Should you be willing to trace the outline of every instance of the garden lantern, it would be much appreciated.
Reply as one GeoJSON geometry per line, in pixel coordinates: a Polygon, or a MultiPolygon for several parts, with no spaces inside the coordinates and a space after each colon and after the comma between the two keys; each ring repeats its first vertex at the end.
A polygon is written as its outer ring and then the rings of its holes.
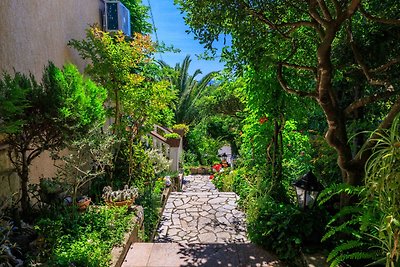
{"type": "Polygon", "coordinates": [[[227,154],[225,153],[224,152],[221,156],[221,161],[223,162],[227,162],[227,154]]]}
{"type": "Polygon", "coordinates": [[[311,170],[303,176],[292,184],[294,187],[296,191],[298,203],[300,208],[304,209],[307,208],[312,208],[315,203],[317,198],[319,194],[324,188],[322,184],[318,182],[317,178],[316,177],[312,172],[311,170]]]}

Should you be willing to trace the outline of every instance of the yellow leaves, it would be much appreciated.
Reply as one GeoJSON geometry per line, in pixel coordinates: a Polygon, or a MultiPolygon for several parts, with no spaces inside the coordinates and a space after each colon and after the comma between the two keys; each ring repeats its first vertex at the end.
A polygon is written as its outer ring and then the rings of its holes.
{"type": "Polygon", "coordinates": [[[128,84],[131,86],[136,86],[142,83],[145,79],[145,77],[140,74],[139,74],[132,73],[128,75],[128,84]]]}

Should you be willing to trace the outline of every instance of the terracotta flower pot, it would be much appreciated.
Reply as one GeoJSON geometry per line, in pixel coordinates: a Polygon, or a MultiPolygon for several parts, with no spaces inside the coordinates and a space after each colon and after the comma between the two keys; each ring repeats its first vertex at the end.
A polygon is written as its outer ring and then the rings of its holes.
{"type": "Polygon", "coordinates": [[[131,200],[119,201],[106,201],[106,204],[109,206],[115,206],[119,207],[124,206],[130,206],[134,203],[135,199],[129,199],[131,200]]]}
{"type": "Polygon", "coordinates": [[[88,199],[78,202],[77,203],[78,209],[79,211],[83,211],[86,210],[89,205],[91,201],[91,198],[86,198],[88,199]]]}

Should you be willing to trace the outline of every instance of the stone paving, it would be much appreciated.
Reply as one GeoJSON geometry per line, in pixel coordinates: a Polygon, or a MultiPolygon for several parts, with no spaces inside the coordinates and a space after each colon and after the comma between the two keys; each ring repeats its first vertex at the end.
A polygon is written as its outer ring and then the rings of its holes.
{"type": "Polygon", "coordinates": [[[191,244],[196,243],[248,243],[246,236],[245,217],[244,213],[238,210],[236,202],[238,198],[236,194],[232,192],[218,192],[209,180],[208,176],[198,176],[189,176],[184,179],[185,183],[183,187],[183,192],[175,192],[171,193],[166,204],[158,231],[158,235],[154,242],[168,242],[187,243],[191,244]]]}
{"type": "Polygon", "coordinates": [[[249,242],[246,236],[245,215],[237,207],[238,196],[232,192],[219,192],[210,181],[208,175],[192,175],[184,178],[183,192],[172,192],[167,201],[154,243],[134,243],[130,248],[121,267],[170,267],[197,266],[210,267],[241,266],[245,267],[249,266],[283,267],[276,257],[259,247],[249,242]]]}

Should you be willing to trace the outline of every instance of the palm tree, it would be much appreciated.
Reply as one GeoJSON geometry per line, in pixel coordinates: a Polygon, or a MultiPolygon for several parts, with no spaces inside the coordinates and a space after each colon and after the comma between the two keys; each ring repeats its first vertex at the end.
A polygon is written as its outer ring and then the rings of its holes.
{"type": "Polygon", "coordinates": [[[188,72],[191,61],[189,54],[183,60],[182,64],[177,63],[174,69],[167,64],[163,61],[158,62],[164,69],[169,70],[168,77],[178,93],[178,99],[176,105],[175,113],[175,117],[176,123],[183,123],[188,124],[192,123],[194,119],[193,115],[195,114],[195,106],[194,104],[199,97],[200,97],[211,81],[217,72],[211,72],[207,74],[198,81],[197,82],[196,77],[202,73],[198,68],[192,76],[188,72]]]}

